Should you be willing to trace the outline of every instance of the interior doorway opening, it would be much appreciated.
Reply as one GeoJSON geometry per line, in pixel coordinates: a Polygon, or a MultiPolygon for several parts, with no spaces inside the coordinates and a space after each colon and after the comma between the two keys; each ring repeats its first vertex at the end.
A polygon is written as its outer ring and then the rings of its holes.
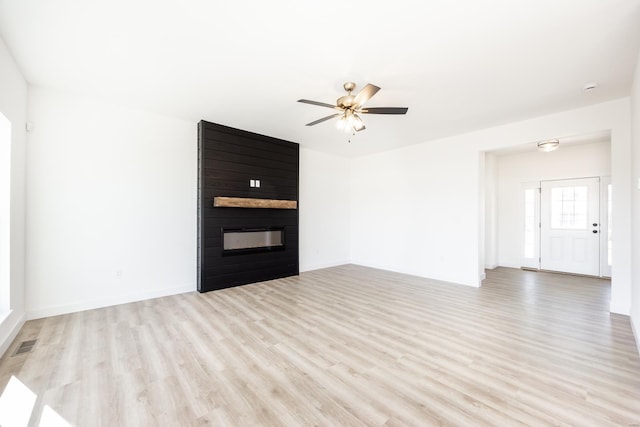
{"type": "MultiPolygon", "coordinates": [[[[569,272],[576,272],[562,267],[550,267],[548,263],[541,263],[545,253],[557,257],[561,251],[579,261],[585,256],[588,245],[584,235],[589,232],[590,247],[596,246],[595,270],[577,273],[611,278],[611,255],[615,245],[615,238],[612,234],[611,209],[611,131],[604,131],[587,135],[560,138],[560,149],[550,152],[538,151],[536,142],[485,153],[484,230],[484,259],[486,269],[501,266],[516,268],[527,268],[569,272]],[[541,201],[542,187],[545,182],[565,182],[567,190],[555,190],[556,201],[554,210],[557,214],[553,229],[583,227],[583,240],[578,239],[569,244],[560,238],[548,236],[542,246],[540,228],[544,222],[541,217],[541,201]],[[596,187],[596,195],[590,194],[589,200],[596,202],[596,212],[589,217],[586,213],[582,215],[584,189],[569,188],[570,180],[577,178],[596,178],[599,182],[596,187]]],[[[548,189],[549,194],[545,209],[552,210],[552,190],[548,189]]]]}

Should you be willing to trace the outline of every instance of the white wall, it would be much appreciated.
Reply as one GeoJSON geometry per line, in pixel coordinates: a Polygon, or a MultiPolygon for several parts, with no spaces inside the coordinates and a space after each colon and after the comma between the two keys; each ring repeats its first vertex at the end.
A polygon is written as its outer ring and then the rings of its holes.
{"type": "MultiPolygon", "coordinates": [[[[9,288],[9,303],[10,311],[0,316],[0,356],[4,353],[26,318],[24,305],[25,291],[25,170],[26,133],[25,127],[27,108],[27,84],[6,46],[0,38],[0,111],[11,123],[11,146],[2,150],[5,155],[10,155],[10,160],[1,162],[5,166],[10,162],[10,189],[9,236],[0,236],[6,244],[0,245],[0,288],[4,289],[9,288]],[[9,243],[7,247],[5,238],[9,243]]],[[[6,298],[6,292],[1,294],[6,298]]],[[[6,300],[3,305],[7,307],[6,300]]]]}
{"type": "MultiPolygon", "coordinates": [[[[34,318],[195,290],[196,274],[197,127],[195,123],[107,104],[94,99],[80,98],[32,86],[29,97],[29,118],[35,129],[29,133],[28,165],[28,191],[27,310],[29,318],[34,318]]],[[[300,269],[305,271],[349,262],[350,190],[350,159],[302,148],[300,154],[300,269]]]]}
{"type": "Polygon", "coordinates": [[[631,304],[631,319],[636,338],[636,343],[640,353],[640,55],[639,55],[635,70],[634,82],[631,94],[631,125],[633,142],[632,149],[633,154],[632,157],[633,171],[632,176],[632,207],[633,229],[633,249],[632,253],[633,259],[633,270],[631,304]]]}
{"type": "Polygon", "coordinates": [[[350,183],[351,177],[349,159],[300,147],[299,210],[300,246],[300,270],[305,271],[349,263],[350,257],[350,183]]]}
{"type": "MultiPolygon", "coordinates": [[[[34,88],[30,93],[29,119],[36,127],[29,135],[27,309],[31,318],[195,289],[196,124],[34,88]]],[[[548,138],[582,134],[611,129],[614,196],[614,231],[619,237],[614,255],[612,310],[628,314],[630,295],[630,170],[629,99],[611,102],[350,160],[302,148],[301,152],[300,210],[301,271],[343,263],[350,259],[356,263],[474,286],[479,285],[481,264],[480,208],[482,167],[481,152],[548,138]]]]}
{"type": "Polygon", "coordinates": [[[449,144],[445,139],[355,159],[353,163],[351,240],[353,263],[474,286],[478,286],[478,247],[480,239],[478,232],[478,194],[479,152],[475,150],[449,144]]]}
{"type": "Polygon", "coordinates": [[[492,269],[498,266],[498,214],[497,205],[498,201],[497,192],[497,158],[495,154],[491,153],[485,153],[485,219],[484,223],[485,235],[485,242],[484,249],[485,255],[484,264],[485,268],[492,269]]]}
{"type": "Polygon", "coordinates": [[[10,275],[11,229],[11,158],[12,128],[11,123],[5,115],[0,110],[0,318],[7,314],[11,308],[10,301],[10,275]]]}
{"type": "Polygon", "coordinates": [[[498,226],[499,265],[518,268],[521,266],[522,242],[522,220],[524,213],[522,209],[522,190],[521,183],[546,180],[602,176],[611,176],[611,146],[610,141],[590,144],[567,146],[562,146],[556,151],[545,153],[537,151],[497,156],[498,174],[498,215],[500,219],[498,226]]]}
{"type": "Polygon", "coordinates": [[[479,204],[480,191],[478,181],[485,172],[480,170],[479,153],[535,141],[611,130],[611,138],[614,230],[617,240],[613,260],[615,267],[613,272],[611,311],[628,315],[631,286],[630,201],[630,126],[629,99],[625,98],[588,107],[559,113],[359,158],[353,161],[352,218],[352,260],[356,263],[473,286],[479,285],[479,204]]]}
{"type": "Polygon", "coordinates": [[[28,117],[35,129],[29,133],[27,156],[27,290],[26,307],[29,319],[188,291],[196,290],[197,128],[194,123],[31,87],[29,91],[28,117]]]}

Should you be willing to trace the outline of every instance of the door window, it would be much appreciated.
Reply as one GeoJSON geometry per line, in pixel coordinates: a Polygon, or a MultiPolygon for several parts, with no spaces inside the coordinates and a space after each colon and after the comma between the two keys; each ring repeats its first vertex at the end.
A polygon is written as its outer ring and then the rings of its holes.
{"type": "Polygon", "coordinates": [[[555,229],[576,230],[586,230],[588,222],[587,207],[587,186],[573,186],[569,187],[556,187],[551,189],[551,228],[555,229]]]}

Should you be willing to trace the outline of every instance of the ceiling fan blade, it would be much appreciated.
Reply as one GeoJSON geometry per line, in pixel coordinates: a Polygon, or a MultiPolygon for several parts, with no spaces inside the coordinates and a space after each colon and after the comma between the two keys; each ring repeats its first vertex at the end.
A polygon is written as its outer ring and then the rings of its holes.
{"type": "Polygon", "coordinates": [[[331,104],[315,101],[303,99],[300,99],[296,102],[299,102],[314,105],[321,106],[329,108],[337,108],[336,106],[331,104]]]}
{"type": "Polygon", "coordinates": [[[377,93],[381,88],[371,84],[367,84],[356,96],[354,100],[355,105],[361,106],[377,93]]]}
{"type": "Polygon", "coordinates": [[[406,114],[409,108],[406,107],[371,107],[373,108],[368,108],[361,110],[361,113],[366,114],[406,114]]]}
{"type": "Polygon", "coordinates": [[[341,113],[337,113],[322,118],[306,124],[306,126],[312,126],[323,122],[338,116],[342,115],[341,113]]]}

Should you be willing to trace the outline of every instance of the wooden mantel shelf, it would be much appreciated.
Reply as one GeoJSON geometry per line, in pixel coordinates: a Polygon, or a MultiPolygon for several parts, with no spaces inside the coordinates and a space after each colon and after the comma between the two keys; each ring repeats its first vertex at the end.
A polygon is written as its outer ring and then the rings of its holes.
{"type": "Polygon", "coordinates": [[[297,209],[297,201],[293,200],[266,199],[252,198],[222,197],[214,197],[214,207],[225,207],[248,208],[260,208],[283,209],[297,209]]]}

